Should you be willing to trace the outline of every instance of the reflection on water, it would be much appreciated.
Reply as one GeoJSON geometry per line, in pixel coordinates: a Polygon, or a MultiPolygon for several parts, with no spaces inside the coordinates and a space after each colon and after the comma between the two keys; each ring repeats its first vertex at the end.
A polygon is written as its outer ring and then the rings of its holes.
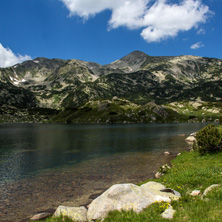
{"type": "Polygon", "coordinates": [[[71,205],[77,205],[89,202],[89,196],[95,192],[100,192],[114,183],[123,182],[132,182],[136,183],[147,178],[151,178],[160,165],[170,161],[173,156],[166,157],[162,153],[167,150],[175,154],[183,150],[188,148],[188,144],[183,140],[186,138],[177,136],[179,134],[189,134],[202,128],[203,124],[170,124],[136,125],[76,125],[54,124],[4,124],[0,126],[0,216],[7,221],[7,217],[15,221],[26,217],[38,211],[53,207],[65,202],[69,201],[71,205]]]}

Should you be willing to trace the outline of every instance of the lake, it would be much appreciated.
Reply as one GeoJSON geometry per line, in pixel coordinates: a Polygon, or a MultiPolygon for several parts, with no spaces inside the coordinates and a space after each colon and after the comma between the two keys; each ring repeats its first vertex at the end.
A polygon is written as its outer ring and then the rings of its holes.
{"type": "Polygon", "coordinates": [[[171,161],[177,154],[177,153],[187,149],[191,146],[184,141],[185,136],[177,136],[180,134],[189,134],[202,128],[204,124],[197,123],[195,124],[141,124],[99,125],[90,125],[84,124],[80,125],[54,124],[0,124],[0,215],[1,221],[20,221],[31,216],[36,213],[46,210],[52,210],[61,204],[73,206],[85,205],[89,204],[95,196],[101,193],[113,184],[130,182],[135,183],[152,178],[160,166],[171,161]],[[173,155],[166,156],[162,155],[164,151],[169,151],[173,155]]]}

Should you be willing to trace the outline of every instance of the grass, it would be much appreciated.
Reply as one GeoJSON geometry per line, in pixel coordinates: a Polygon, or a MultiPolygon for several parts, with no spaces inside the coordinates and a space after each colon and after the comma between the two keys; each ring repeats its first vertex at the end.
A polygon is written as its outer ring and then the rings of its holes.
{"type": "Polygon", "coordinates": [[[222,106],[221,102],[203,102],[183,101],[179,101],[181,102],[177,102],[166,104],[166,108],[167,107],[171,109],[176,110],[179,114],[184,116],[188,118],[194,118],[199,121],[201,121],[204,119],[207,121],[211,121],[217,119],[221,120],[222,118],[222,112],[221,108],[222,106]]]}
{"type": "MultiPolygon", "coordinates": [[[[194,197],[189,194],[194,190],[200,190],[202,194],[206,188],[213,184],[222,184],[222,153],[216,153],[218,154],[200,156],[197,152],[185,152],[172,161],[173,166],[170,171],[161,178],[154,180],[165,185],[166,187],[174,189],[180,192],[182,196],[179,201],[173,201],[171,204],[176,211],[176,212],[172,221],[179,222],[185,221],[198,222],[221,222],[222,214],[222,186],[210,192],[207,198],[203,199],[199,196],[194,197]]],[[[142,212],[138,214],[132,211],[124,212],[111,212],[104,222],[140,222],[149,221],[160,222],[169,220],[161,218],[161,214],[167,207],[167,203],[162,202],[153,204],[142,212]]],[[[57,222],[64,221],[69,222],[72,220],[67,220],[50,218],[44,222],[57,222]]],[[[147,181],[143,183],[149,182],[147,181]]]]}

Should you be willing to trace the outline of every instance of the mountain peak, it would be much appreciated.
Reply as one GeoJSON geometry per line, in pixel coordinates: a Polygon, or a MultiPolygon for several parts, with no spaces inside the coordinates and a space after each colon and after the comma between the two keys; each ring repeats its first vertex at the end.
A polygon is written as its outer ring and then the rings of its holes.
{"type": "Polygon", "coordinates": [[[143,52],[136,50],[127,55],[119,60],[114,61],[114,62],[107,66],[109,67],[117,69],[121,69],[125,72],[133,72],[138,70],[147,59],[149,56],[143,52]]]}
{"type": "Polygon", "coordinates": [[[141,51],[137,50],[134,51],[127,55],[140,56],[149,56],[147,54],[141,51]]]}
{"type": "Polygon", "coordinates": [[[143,59],[142,60],[148,57],[148,55],[141,51],[135,50],[137,51],[134,51],[124,57],[119,60],[123,61],[138,60],[139,60],[143,59]]]}

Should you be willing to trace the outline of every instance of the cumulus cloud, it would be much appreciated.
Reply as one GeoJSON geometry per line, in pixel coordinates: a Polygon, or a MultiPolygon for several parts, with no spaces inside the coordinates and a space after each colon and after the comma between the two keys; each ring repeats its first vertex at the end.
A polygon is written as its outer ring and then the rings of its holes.
{"type": "Polygon", "coordinates": [[[141,36],[148,42],[154,42],[176,36],[181,31],[187,31],[193,28],[197,28],[199,24],[205,22],[211,12],[208,6],[204,5],[200,0],[183,0],[176,4],[166,0],[155,0],[157,1],[149,0],[103,0],[59,0],[63,2],[70,12],[70,16],[75,15],[79,16],[86,20],[105,10],[111,10],[112,14],[108,24],[110,29],[121,27],[126,27],[130,29],[142,29],[141,36]]]}
{"type": "Polygon", "coordinates": [[[203,45],[202,42],[198,42],[196,43],[192,45],[191,44],[191,49],[197,49],[203,47],[204,47],[204,43],[203,45]]]}
{"type": "Polygon", "coordinates": [[[4,48],[0,42],[0,67],[8,67],[14,65],[18,63],[20,63],[26,60],[30,60],[31,58],[30,56],[26,55],[25,56],[19,55],[15,55],[12,51],[12,50],[8,48],[4,48]]]}

